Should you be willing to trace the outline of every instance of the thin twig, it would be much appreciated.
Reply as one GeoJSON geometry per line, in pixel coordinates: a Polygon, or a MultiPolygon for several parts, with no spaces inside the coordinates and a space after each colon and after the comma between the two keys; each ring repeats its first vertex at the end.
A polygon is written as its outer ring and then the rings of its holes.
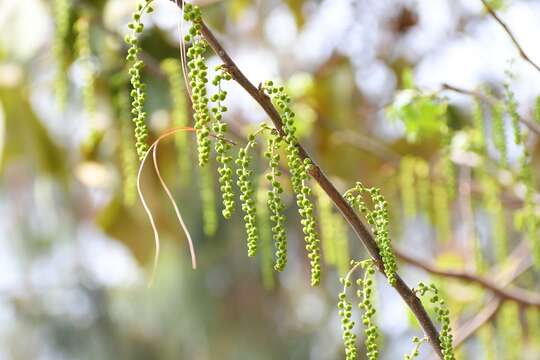
{"type": "Polygon", "coordinates": [[[521,57],[538,71],[540,72],[540,66],[530,59],[530,58],[519,43],[513,33],[508,26],[497,14],[491,7],[486,0],[481,0],[485,8],[494,20],[501,25],[501,26],[508,35],[513,43],[517,49],[521,57]]]}
{"type": "MultiPolygon", "coordinates": [[[[497,106],[497,100],[489,96],[478,91],[463,88],[448,84],[449,83],[443,83],[442,86],[443,90],[447,90],[475,97],[491,106],[497,106]]],[[[523,118],[519,115],[519,121],[522,123],[533,132],[540,137],[540,126],[536,123],[529,120],[523,118]]]]}

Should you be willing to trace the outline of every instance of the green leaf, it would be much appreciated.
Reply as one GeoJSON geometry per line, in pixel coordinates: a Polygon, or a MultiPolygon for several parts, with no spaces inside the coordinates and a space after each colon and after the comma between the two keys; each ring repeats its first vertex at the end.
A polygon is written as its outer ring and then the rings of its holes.
{"type": "Polygon", "coordinates": [[[400,121],[404,124],[406,133],[407,140],[414,143],[420,139],[442,134],[447,129],[446,119],[447,107],[447,103],[434,96],[430,96],[419,94],[416,90],[408,89],[398,93],[393,104],[387,110],[387,115],[391,120],[400,121]]]}

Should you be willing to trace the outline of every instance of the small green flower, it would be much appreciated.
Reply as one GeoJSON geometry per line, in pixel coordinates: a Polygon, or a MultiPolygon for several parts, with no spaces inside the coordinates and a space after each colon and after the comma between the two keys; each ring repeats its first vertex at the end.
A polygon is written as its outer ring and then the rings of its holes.
{"type": "Polygon", "coordinates": [[[421,339],[416,336],[414,337],[413,337],[412,341],[414,345],[413,349],[410,354],[406,354],[404,357],[404,360],[413,360],[418,357],[420,353],[419,351],[420,347],[423,343],[428,341],[428,340],[427,336],[421,339]]]}

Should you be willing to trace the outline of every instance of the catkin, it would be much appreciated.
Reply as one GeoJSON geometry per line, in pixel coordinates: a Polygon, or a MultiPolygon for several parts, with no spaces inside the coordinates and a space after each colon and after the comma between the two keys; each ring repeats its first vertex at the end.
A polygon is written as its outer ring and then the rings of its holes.
{"type": "MultiPolygon", "coordinates": [[[[170,97],[172,102],[171,121],[173,127],[184,127],[188,125],[188,113],[185,95],[186,94],[184,82],[181,73],[181,65],[178,60],[171,58],[161,61],[161,68],[166,74],[170,90],[170,97]]],[[[190,152],[188,141],[188,134],[184,131],[178,131],[175,135],[174,141],[179,162],[180,185],[188,185],[191,173],[190,152]]]]}

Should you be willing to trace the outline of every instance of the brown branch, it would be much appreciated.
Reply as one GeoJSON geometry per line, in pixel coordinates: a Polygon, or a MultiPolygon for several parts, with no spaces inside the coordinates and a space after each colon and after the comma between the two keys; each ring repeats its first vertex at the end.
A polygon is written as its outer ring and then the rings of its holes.
{"type": "MultiPolygon", "coordinates": [[[[310,174],[326,193],[348,222],[375,262],[379,271],[384,275],[384,269],[378,246],[370,232],[340,193],[311,158],[302,146],[298,143],[297,145],[300,155],[304,159],[310,159],[312,164],[310,174]]],[[[209,45],[224,63],[233,79],[260,105],[270,118],[279,133],[284,135],[283,125],[281,117],[269,98],[249,81],[233,61],[207,26],[201,20],[201,33],[209,45]]],[[[396,274],[396,283],[394,287],[416,317],[437,354],[443,358],[438,332],[418,297],[412,289],[408,287],[401,277],[396,274]]],[[[182,2],[172,1],[178,5],[182,2]]]]}
{"type": "Polygon", "coordinates": [[[416,258],[407,254],[401,250],[395,250],[396,255],[407,263],[424,270],[434,275],[457,279],[470,283],[474,283],[490,291],[496,296],[502,300],[511,300],[526,306],[530,306],[540,308],[540,296],[539,294],[518,288],[505,288],[496,282],[485,277],[480,276],[468,271],[453,270],[440,268],[428,262],[416,258]]]}
{"type": "MultiPolygon", "coordinates": [[[[492,106],[497,106],[497,100],[492,97],[482,93],[478,91],[461,88],[447,83],[443,83],[442,86],[443,90],[447,90],[475,97],[484,102],[492,106]]],[[[523,118],[519,115],[519,121],[522,123],[533,132],[540,137],[540,126],[536,123],[529,120],[523,118]]]]}
{"type": "Polygon", "coordinates": [[[497,14],[489,5],[486,0],[481,0],[485,8],[488,12],[494,19],[504,30],[506,32],[517,49],[521,57],[538,71],[540,72],[540,66],[531,60],[519,43],[514,35],[508,26],[497,14]]]}

